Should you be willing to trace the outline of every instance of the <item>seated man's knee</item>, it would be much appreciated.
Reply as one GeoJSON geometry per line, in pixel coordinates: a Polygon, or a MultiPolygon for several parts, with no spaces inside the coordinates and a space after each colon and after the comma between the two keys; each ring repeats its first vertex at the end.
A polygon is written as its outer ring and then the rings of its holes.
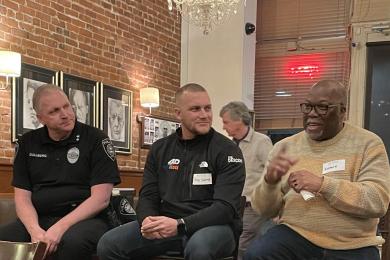
{"type": "Polygon", "coordinates": [[[184,255],[186,259],[209,259],[209,256],[212,255],[212,249],[209,245],[209,244],[205,242],[205,239],[201,239],[203,238],[197,234],[191,237],[191,238],[186,245],[185,249],[184,250],[184,255]]]}
{"type": "Polygon", "coordinates": [[[109,232],[108,232],[102,236],[99,241],[97,247],[97,254],[98,256],[102,256],[109,255],[110,253],[113,249],[114,246],[115,248],[115,244],[114,240],[110,239],[109,232]]]}
{"type": "Polygon", "coordinates": [[[118,259],[117,255],[125,254],[129,253],[138,247],[141,239],[140,228],[137,221],[133,221],[113,229],[105,233],[100,239],[97,246],[97,253],[100,259],[106,259],[106,257],[110,259],[118,259]]]}
{"type": "Polygon", "coordinates": [[[73,235],[69,236],[65,235],[62,237],[61,244],[61,250],[63,250],[67,252],[83,252],[94,251],[87,239],[86,239],[82,236],[73,235]]]}
{"type": "Polygon", "coordinates": [[[243,259],[246,260],[252,260],[257,259],[258,255],[258,254],[257,250],[255,250],[249,247],[244,253],[243,255],[243,259]]]}
{"type": "Polygon", "coordinates": [[[232,231],[230,227],[226,226],[210,226],[201,229],[195,232],[188,241],[184,250],[184,253],[187,259],[214,259],[231,255],[233,252],[236,245],[235,239],[232,231]]]}
{"type": "Polygon", "coordinates": [[[267,257],[271,256],[273,250],[277,249],[272,246],[272,243],[267,243],[267,245],[263,244],[261,239],[256,239],[252,241],[252,242],[245,251],[243,259],[246,260],[255,260],[268,259],[267,257]]]}

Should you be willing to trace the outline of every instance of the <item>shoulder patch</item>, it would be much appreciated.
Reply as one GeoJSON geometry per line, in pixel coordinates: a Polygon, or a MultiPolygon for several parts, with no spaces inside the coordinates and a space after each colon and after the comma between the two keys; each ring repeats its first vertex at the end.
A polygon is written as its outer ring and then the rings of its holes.
{"type": "Polygon", "coordinates": [[[105,152],[109,158],[114,162],[116,157],[115,148],[112,143],[110,139],[108,138],[102,140],[102,145],[105,152]]]}

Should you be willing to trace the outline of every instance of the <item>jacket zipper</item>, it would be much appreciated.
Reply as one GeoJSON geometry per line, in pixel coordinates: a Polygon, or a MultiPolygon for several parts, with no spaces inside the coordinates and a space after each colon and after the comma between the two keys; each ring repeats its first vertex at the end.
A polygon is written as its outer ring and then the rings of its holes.
{"type": "MultiPolygon", "coordinates": [[[[186,154],[187,150],[187,144],[185,141],[184,145],[184,149],[183,153],[184,153],[183,159],[184,157],[183,163],[183,167],[184,165],[182,173],[185,176],[182,176],[182,180],[183,186],[184,188],[187,182],[187,172],[186,174],[187,166],[186,162],[187,160],[187,152],[186,154]]],[[[182,198],[183,198],[187,197],[185,195],[185,189],[183,189],[182,192],[182,198]]]]}
{"type": "Polygon", "coordinates": [[[189,177],[189,196],[191,200],[192,198],[192,186],[193,178],[194,164],[196,164],[192,161],[191,165],[191,169],[189,177]]]}

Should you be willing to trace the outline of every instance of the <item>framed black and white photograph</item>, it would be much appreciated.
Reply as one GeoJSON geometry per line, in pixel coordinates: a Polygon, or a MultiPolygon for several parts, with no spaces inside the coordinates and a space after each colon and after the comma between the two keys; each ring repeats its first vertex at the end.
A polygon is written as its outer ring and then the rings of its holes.
{"type": "Polygon", "coordinates": [[[68,97],[76,116],[77,120],[78,121],[88,125],[98,127],[97,109],[97,89],[99,83],[94,81],[66,74],[60,71],[59,75],[59,79],[60,85],[68,97]]]}
{"type": "Polygon", "coordinates": [[[42,125],[37,118],[35,111],[33,108],[32,99],[34,93],[37,88],[44,84],[50,83],[55,84],[57,81],[56,72],[51,70],[27,64],[22,64],[21,69],[21,75],[18,79],[13,78],[12,93],[12,129],[11,133],[12,142],[15,142],[23,134],[43,126],[42,125]]]}
{"type": "Polygon", "coordinates": [[[132,93],[131,91],[101,84],[100,91],[100,128],[108,135],[116,149],[116,153],[123,153],[130,154],[132,145],[131,142],[132,138],[131,134],[132,124],[131,120],[132,110],[132,93]]]}
{"type": "Polygon", "coordinates": [[[150,116],[143,116],[141,123],[141,147],[146,148],[150,148],[153,143],[159,139],[167,136],[171,134],[175,133],[176,129],[180,127],[180,123],[176,120],[162,117],[150,116]]]}

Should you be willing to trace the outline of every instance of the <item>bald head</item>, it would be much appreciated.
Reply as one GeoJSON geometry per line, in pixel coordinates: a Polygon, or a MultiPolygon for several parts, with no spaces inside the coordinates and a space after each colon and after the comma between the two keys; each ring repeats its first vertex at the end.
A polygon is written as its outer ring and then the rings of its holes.
{"type": "Polygon", "coordinates": [[[43,95],[50,92],[56,92],[56,91],[60,92],[66,97],[65,93],[62,90],[62,89],[55,85],[51,84],[46,84],[42,85],[38,88],[36,90],[33,95],[33,97],[32,101],[34,110],[38,113],[40,108],[40,100],[43,95]]]}
{"type": "Polygon", "coordinates": [[[334,102],[342,104],[345,107],[347,103],[347,89],[341,82],[334,80],[321,80],[313,85],[311,88],[310,92],[312,92],[316,90],[323,89],[327,91],[330,96],[332,96],[334,102]]]}
{"type": "Polygon", "coordinates": [[[194,83],[190,83],[182,87],[177,91],[175,96],[176,100],[176,106],[175,111],[177,119],[181,122],[181,128],[182,138],[187,140],[192,139],[198,135],[203,135],[209,132],[211,127],[212,119],[212,109],[210,99],[207,92],[203,87],[199,85],[194,83]]]}
{"type": "Polygon", "coordinates": [[[178,107],[181,101],[182,95],[183,97],[184,92],[192,92],[190,93],[199,92],[205,92],[207,93],[206,89],[200,85],[195,83],[189,83],[179,88],[180,89],[176,92],[175,97],[175,102],[178,107]]]}
{"type": "Polygon", "coordinates": [[[321,141],[330,139],[337,135],[342,129],[344,125],[343,121],[344,121],[346,114],[347,94],[347,90],[340,82],[333,80],[322,80],[313,85],[308,94],[304,104],[302,102],[303,107],[309,108],[311,110],[302,110],[303,116],[304,129],[311,139],[318,141],[321,141]]]}

